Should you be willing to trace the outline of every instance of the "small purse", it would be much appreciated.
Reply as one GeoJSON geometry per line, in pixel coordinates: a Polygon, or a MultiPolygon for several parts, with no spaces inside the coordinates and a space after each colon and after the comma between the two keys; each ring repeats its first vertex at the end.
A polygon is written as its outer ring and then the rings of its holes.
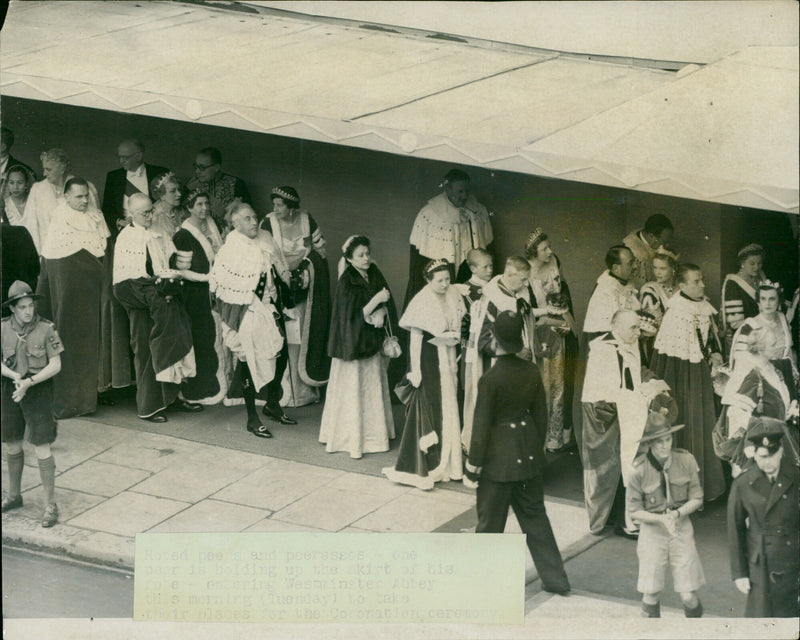
{"type": "Polygon", "coordinates": [[[393,335],[390,324],[388,313],[387,313],[384,326],[386,333],[381,349],[381,353],[387,358],[394,359],[399,358],[402,354],[402,348],[400,347],[398,338],[393,335]]]}

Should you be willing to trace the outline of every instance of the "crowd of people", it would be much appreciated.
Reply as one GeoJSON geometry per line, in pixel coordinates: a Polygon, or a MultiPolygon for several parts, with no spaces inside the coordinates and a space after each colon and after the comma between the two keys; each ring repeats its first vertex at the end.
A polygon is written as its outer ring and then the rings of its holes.
{"type": "Polygon", "coordinates": [[[22,438],[26,423],[36,448],[47,506],[42,525],[51,527],[58,517],[53,492],[55,420],[93,413],[99,404],[115,402],[108,390],[135,384],[138,418],[166,423],[169,411],[198,412],[207,404],[245,405],[247,430],[259,439],[273,437],[258,412],[285,425],[297,423],[284,409],[324,401],[319,437],[328,452],[346,452],[352,457],[389,450],[397,431],[392,410],[393,396],[406,405],[395,465],[382,470],[387,479],[429,491],[437,482],[460,481],[478,488],[479,531],[502,531],[509,505],[516,511],[546,589],[565,594],[570,588],[544,509],[541,478],[546,456],[577,448],[583,465],[585,503],[592,535],[610,530],[638,540],[643,613],[655,616],[668,565],[689,617],[703,615],[697,592],[704,580],[688,515],[730,491],[729,515],[735,585],[749,594],[747,615],[797,615],[797,563],[776,560],[775,545],[798,549],[797,496],[797,370],[792,328],[798,321],[798,294],[786,305],[780,284],[767,279],[762,269],[767,250],[753,243],[738,252],[740,269],[722,283],[722,317],[707,299],[702,268],[677,256],[672,222],[659,212],[609,250],[588,305],[582,331],[577,328],[570,290],[547,232],[535,227],[495,276],[490,213],[470,191],[470,176],[455,168],[444,177],[440,192],[419,211],[411,231],[408,287],[400,310],[364,235],[352,235],[341,248],[333,297],[324,232],[291,185],[271,189],[272,212],[260,217],[252,207],[245,182],[223,172],[221,151],[207,146],[196,154],[193,178],[185,184],[166,168],[144,162],[144,145],[137,139],[122,140],[117,149],[121,168],[108,172],[101,206],[95,186],[74,174],[63,149],[42,152],[43,179],[9,154],[14,134],[3,128],[2,176],[3,238],[3,441],[8,443],[9,490],[2,511],[21,506],[22,438]],[[776,490],[758,493],[761,481],[776,475],[793,491],[779,520],[766,512],[776,501],[776,490]],[[387,369],[391,360],[402,361],[403,377],[396,381],[387,369]],[[573,398],[580,393],[580,420],[573,415],[573,398]],[[759,543],[762,555],[741,548],[759,543]]]}

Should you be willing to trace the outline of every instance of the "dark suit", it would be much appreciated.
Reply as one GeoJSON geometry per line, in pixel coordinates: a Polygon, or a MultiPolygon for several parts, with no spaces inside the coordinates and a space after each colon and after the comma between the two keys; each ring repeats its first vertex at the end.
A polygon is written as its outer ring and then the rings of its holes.
{"type": "Polygon", "coordinates": [[[733,580],[748,576],[751,586],[745,610],[745,617],[797,617],[800,613],[798,602],[800,583],[800,532],[798,492],[798,468],[792,464],[785,451],[777,477],[773,485],[764,473],[754,464],[734,480],[728,502],[728,532],[730,561],[733,580]]]}
{"type": "Polygon", "coordinates": [[[527,544],[544,587],[550,591],[563,592],[571,589],[544,505],[542,474],[544,467],[544,441],[548,419],[545,391],[537,366],[512,355],[503,355],[498,358],[494,366],[479,379],[468,465],[478,468],[479,482],[477,491],[478,533],[503,533],[510,505],[513,509],[527,540],[527,544]]]}
{"type": "MultiPolygon", "coordinates": [[[[124,219],[124,213],[123,206],[127,180],[127,170],[121,168],[108,172],[106,179],[103,197],[102,210],[112,237],[116,237],[119,232],[116,221],[124,219]]],[[[152,179],[164,173],[169,172],[167,168],[149,164],[145,164],[145,169],[148,185],[152,179]]],[[[149,196],[149,192],[144,194],[149,196]]]]}
{"type": "MultiPolygon", "coordinates": [[[[26,282],[35,292],[40,271],[40,262],[38,253],[28,230],[23,226],[15,226],[4,222],[0,233],[2,248],[2,269],[0,273],[2,280],[2,300],[6,301],[9,288],[14,281],[19,280],[26,282]]],[[[10,314],[10,306],[5,306],[1,308],[3,317],[10,314]]]]}

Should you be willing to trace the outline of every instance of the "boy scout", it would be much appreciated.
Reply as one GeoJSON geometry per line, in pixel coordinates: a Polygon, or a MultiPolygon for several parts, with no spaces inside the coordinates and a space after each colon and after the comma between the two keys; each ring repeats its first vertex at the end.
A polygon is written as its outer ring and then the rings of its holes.
{"type": "Polygon", "coordinates": [[[637,548],[639,567],[637,590],[642,593],[642,617],[660,617],[659,593],[664,589],[667,567],[671,569],[674,588],[680,595],[686,617],[701,617],[704,609],[694,592],[706,582],[695,544],[692,525],[688,516],[703,506],[703,490],[699,480],[699,468],[692,454],[682,449],[672,449],[672,433],[680,429],[685,425],[672,426],[663,413],[649,412],[641,443],[648,451],[636,458],[626,491],[626,507],[629,518],[641,525],[637,548]]]}
{"type": "Polygon", "coordinates": [[[2,513],[22,507],[21,481],[24,464],[22,441],[27,424],[29,441],[34,445],[38,460],[41,482],[45,495],[45,508],[42,520],[42,527],[52,527],[58,519],[58,509],[54,499],[55,463],[49,447],[56,437],[56,422],[53,416],[53,377],[60,371],[63,346],[54,325],[36,315],[35,300],[41,296],[33,294],[28,284],[17,280],[10,287],[7,300],[2,305],[10,307],[12,314],[2,320],[0,335],[2,342],[2,415],[0,437],[7,446],[9,489],[7,496],[2,500],[2,513]]]}

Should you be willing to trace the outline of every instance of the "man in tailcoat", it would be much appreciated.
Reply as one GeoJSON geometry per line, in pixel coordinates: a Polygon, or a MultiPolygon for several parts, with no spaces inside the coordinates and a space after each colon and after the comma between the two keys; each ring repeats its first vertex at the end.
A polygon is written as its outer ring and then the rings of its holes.
{"type": "Polygon", "coordinates": [[[108,172],[105,184],[102,210],[112,238],[116,238],[121,228],[126,224],[129,217],[129,205],[128,201],[131,195],[139,193],[149,196],[149,184],[152,179],[168,172],[168,168],[144,163],[144,146],[140,140],[133,138],[122,141],[118,146],[117,153],[121,168],[108,172]]]}
{"type": "Polygon", "coordinates": [[[479,379],[469,455],[464,480],[465,486],[477,488],[478,533],[503,533],[510,505],[513,510],[527,539],[527,544],[545,591],[567,595],[570,587],[561,556],[545,509],[543,493],[544,441],[547,425],[546,395],[537,365],[516,355],[523,349],[523,318],[518,312],[502,311],[492,325],[497,357],[496,364],[479,379]]]}
{"type": "Polygon", "coordinates": [[[737,589],[748,596],[745,611],[745,617],[798,617],[800,613],[799,597],[800,579],[800,530],[798,492],[798,469],[783,453],[783,423],[779,420],[763,416],[751,418],[747,438],[755,447],[752,465],[733,481],[728,503],[728,528],[729,548],[732,576],[737,589]]]}

